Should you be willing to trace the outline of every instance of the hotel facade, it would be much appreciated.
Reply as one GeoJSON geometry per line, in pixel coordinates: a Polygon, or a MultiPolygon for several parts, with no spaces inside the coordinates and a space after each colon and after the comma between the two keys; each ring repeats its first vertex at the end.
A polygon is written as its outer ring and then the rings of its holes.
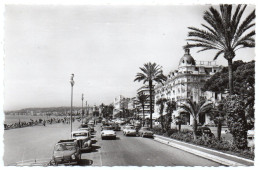
{"type": "MultiPolygon", "coordinates": [[[[193,120],[192,116],[188,114],[184,113],[183,109],[180,109],[180,105],[188,99],[198,103],[201,99],[212,100],[213,102],[222,98],[218,95],[212,92],[203,92],[202,88],[206,81],[208,79],[217,72],[221,70],[222,66],[217,65],[215,61],[195,61],[191,55],[189,49],[185,49],[185,53],[179,62],[178,69],[170,72],[167,77],[167,81],[163,84],[165,85],[160,84],[156,84],[154,89],[155,95],[155,102],[161,98],[165,98],[169,100],[176,101],[177,105],[177,110],[174,111],[173,116],[173,121],[176,116],[182,115],[185,121],[185,124],[192,124],[193,120]]],[[[206,124],[210,123],[209,117],[207,115],[203,115],[199,117],[198,122],[202,124],[206,124]]],[[[159,114],[159,106],[155,104],[155,114],[159,114]]],[[[166,114],[165,109],[163,114],[166,114]]]]}

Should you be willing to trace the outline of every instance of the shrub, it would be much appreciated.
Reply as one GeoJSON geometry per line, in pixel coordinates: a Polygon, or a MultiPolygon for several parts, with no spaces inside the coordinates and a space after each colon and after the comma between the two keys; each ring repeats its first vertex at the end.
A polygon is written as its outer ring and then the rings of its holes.
{"type": "Polygon", "coordinates": [[[156,126],[157,127],[153,127],[153,129],[152,129],[155,134],[159,135],[163,135],[163,131],[160,127],[156,126]]]}
{"type": "Polygon", "coordinates": [[[188,130],[185,131],[177,133],[172,133],[170,137],[174,139],[186,142],[192,143],[214,149],[221,151],[223,151],[237,153],[242,156],[249,158],[254,158],[254,153],[253,153],[249,150],[245,149],[243,150],[236,147],[232,142],[225,140],[218,140],[218,139],[214,137],[210,138],[205,136],[201,136],[194,140],[192,133],[188,130]]]}
{"type": "Polygon", "coordinates": [[[244,100],[241,96],[235,95],[231,95],[233,96],[228,96],[225,103],[224,108],[227,113],[227,124],[231,134],[232,134],[233,138],[233,141],[237,148],[242,149],[248,148],[247,147],[247,125],[245,113],[245,107],[244,100]]]}

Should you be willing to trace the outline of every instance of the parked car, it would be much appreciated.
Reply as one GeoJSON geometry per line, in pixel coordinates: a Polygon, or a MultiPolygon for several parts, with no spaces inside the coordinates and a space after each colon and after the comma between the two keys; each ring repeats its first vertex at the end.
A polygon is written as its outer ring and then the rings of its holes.
{"type": "Polygon", "coordinates": [[[213,136],[215,135],[211,132],[210,128],[206,127],[198,127],[197,132],[196,130],[196,135],[199,136],[215,137],[213,136]]]}
{"type": "Polygon", "coordinates": [[[89,129],[90,127],[90,132],[94,132],[94,126],[95,128],[94,121],[92,124],[91,120],[88,124],[89,129]]]}
{"type": "MultiPolygon", "coordinates": [[[[91,131],[92,128],[86,124],[81,124],[78,129],[87,130],[91,132],[92,130],[91,131]]],[[[93,127],[93,129],[94,129],[94,128],[93,127]]]]}
{"type": "Polygon", "coordinates": [[[135,136],[137,135],[137,132],[134,126],[132,125],[128,125],[126,126],[125,126],[123,130],[123,134],[126,136],[130,135],[135,136]]]}
{"type": "Polygon", "coordinates": [[[138,135],[144,137],[152,137],[153,138],[154,133],[151,131],[149,127],[140,127],[142,128],[138,131],[138,135]]]}
{"type": "Polygon", "coordinates": [[[247,133],[247,137],[248,147],[252,150],[254,150],[255,144],[254,139],[255,131],[253,130],[248,130],[247,133]]]}
{"type": "Polygon", "coordinates": [[[54,148],[53,155],[52,157],[55,164],[55,165],[62,164],[77,164],[80,162],[81,158],[81,152],[78,144],[76,140],[74,139],[70,139],[68,140],[61,140],[56,144],[55,144],[54,148]]]}
{"type": "Polygon", "coordinates": [[[115,131],[120,131],[121,129],[122,128],[118,125],[120,124],[114,123],[113,122],[112,127],[113,127],[115,131]]]}
{"type": "Polygon", "coordinates": [[[101,134],[101,138],[102,140],[106,138],[109,138],[116,139],[116,132],[114,131],[112,126],[104,126],[103,128],[102,126],[101,134]]]}
{"type": "Polygon", "coordinates": [[[73,131],[72,134],[72,139],[76,139],[81,150],[84,151],[90,150],[92,149],[92,145],[91,136],[90,132],[85,130],[79,130],[77,131],[73,131]]]}
{"type": "Polygon", "coordinates": [[[222,130],[221,133],[222,134],[226,134],[230,133],[230,130],[228,129],[224,129],[226,130],[222,130]]]}

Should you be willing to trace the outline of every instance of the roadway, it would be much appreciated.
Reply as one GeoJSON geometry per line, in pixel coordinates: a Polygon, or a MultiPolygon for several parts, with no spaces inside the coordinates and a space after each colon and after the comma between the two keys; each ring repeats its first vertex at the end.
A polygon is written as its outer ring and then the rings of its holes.
{"type": "MultiPolygon", "coordinates": [[[[82,153],[82,160],[80,165],[85,166],[222,166],[219,164],[214,162],[168,146],[157,142],[152,139],[148,138],[124,136],[121,131],[117,132],[117,140],[101,140],[100,133],[100,124],[95,127],[96,132],[94,134],[92,139],[94,142],[92,152],[82,153]]],[[[15,165],[13,164],[20,161],[35,160],[35,159],[39,162],[42,160],[49,160],[51,159],[53,147],[58,140],[63,139],[68,139],[70,136],[70,126],[67,124],[55,124],[53,125],[49,125],[45,127],[41,126],[21,128],[19,129],[6,130],[4,134],[4,165],[15,165]]],[[[76,130],[80,123],[78,122],[73,124],[73,129],[76,130]]]]}
{"type": "Polygon", "coordinates": [[[124,136],[121,130],[117,132],[117,140],[101,140],[100,131],[100,125],[96,125],[96,132],[94,138],[96,142],[93,146],[95,151],[81,155],[83,159],[88,161],[85,161],[94,166],[222,166],[219,164],[214,162],[191,154],[183,151],[157,142],[150,138],[135,137],[129,136],[124,136]]]}

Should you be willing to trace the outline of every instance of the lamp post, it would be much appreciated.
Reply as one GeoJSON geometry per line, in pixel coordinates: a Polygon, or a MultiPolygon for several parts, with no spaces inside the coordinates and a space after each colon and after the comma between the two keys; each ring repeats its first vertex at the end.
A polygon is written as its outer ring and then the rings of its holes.
{"type": "Polygon", "coordinates": [[[72,132],[72,114],[73,100],[73,87],[75,83],[73,79],[74,78],[74,74],[71,74],[71,81],[70,79],[71,87],[71,113],[70,118],[71,130],[71,134],[72,132]]]}
{"type": "Polygon", "coordinates": [[[88,117],[88,101],[86,101],[86,114],[88,117]]]}
{"type": "Polygon", "coordinates": [[[83,123],[83,106],[84,94],[82,94],[82,99],[81,97],[82,101],[82,114],[81,118],[82,120],[82,125],[83,123]]]}

